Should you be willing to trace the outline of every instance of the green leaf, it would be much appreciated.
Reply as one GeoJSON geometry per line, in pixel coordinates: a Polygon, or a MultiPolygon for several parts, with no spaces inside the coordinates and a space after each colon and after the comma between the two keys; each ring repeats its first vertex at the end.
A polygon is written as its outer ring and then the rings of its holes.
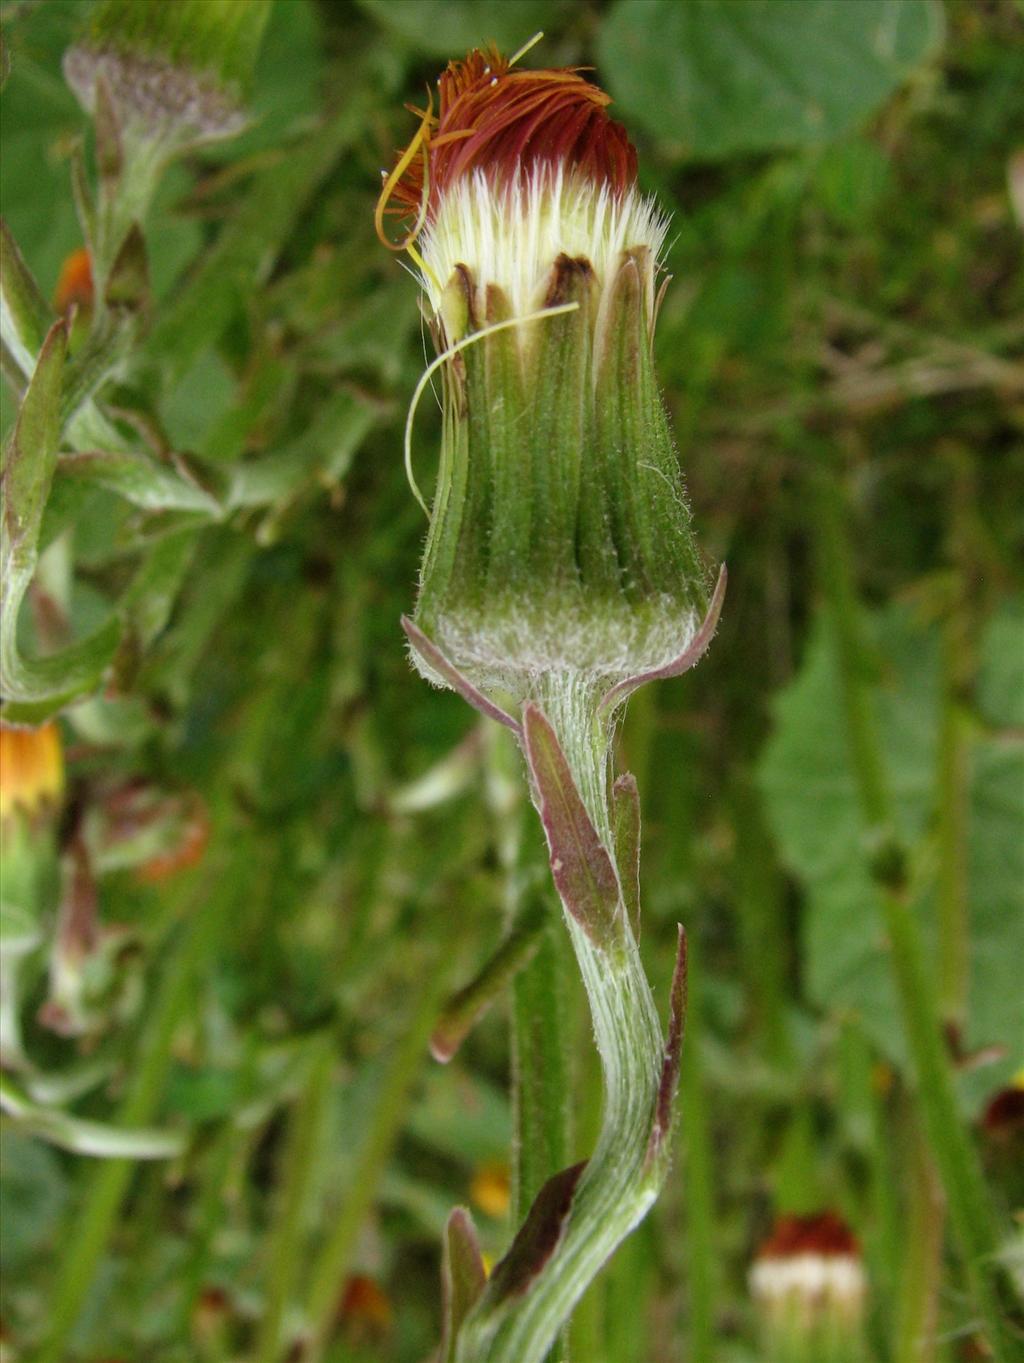
{"type": "Polygon", "coordinates": [[[537,31],[548,29],[559,23],[567,8],[563,0],[473,0],[454,3],[450,0],[359,0],[360,6],[382,25],[425,53],[451,59],[460,58],[470,49],[493,42],[508,53],[516,52],[537,31]]]}
{"type": "MultiPolygon", "coordinates": [[[[19,904],[6,899],[0,902],[0,957],[7,958],[20,957],[36,947],[41,939],[42,935],[34,914],[19,904]]],[[[10,854],[9,849],[5,845],[4,856],[6,861],[10,854]]],[[[3,890],[6,895],[10,890],[6,883],[3,890]]],[[[5,882],[8,878],[7,872],[9,865],[5,870],[5,882]]]]}
{"type": "MultiPolygon", "coordinates": [[[[802,671],[776,702],[776,731],[762,758],[759,776],[768,814],[784,858],[808,891],[802,928],[807,987],[812,999],[824,1010],[855,1013],[877,1045],[899,1064],[907,1063],[899,1010],[892,983],[886,938],[869,870],[870,849],[864,844],[858,796],[841,721],[839,682],[828,624],[822,620],[813,636],[802,671]]],[[[977,734],[972,745],[969,832],[969,935],[971,966],[965,1049],[1003,1047],[1013,1053],[1024,1030],[1024,998],[1014,984],[1015,963],[1024,958],[1024,849],[1018,834],[1024,815],[1024,748],[1001,735],[977,734]]],[[[941,694],[939,645],[936,632],[917,623],[907,610],[895,606],[869,621],[880,665],[875,704],[899,836],[907,847],[920,849],[933,829],[941,694]]],[[[1005,647],[1013,611],[996,616],[983,643],[981,692],[1010,699],[1017,650],[1005,647]]],[[[913,857],[922,867],[922,893],[916,906],[931,947],[935,917],[931,855],[913,857]]],[[[972,1101],[994,1084],[992,1069],[981,1069],[971,1087],[972,1101]]]]}
{"type": "Polygon", "coordinates": [[[59,1109],[46,1107],[35,1103],[17,1087],[11,1079],[5,1077],[0,1080],[0,1107],[20,1129],[71,1153],[104,1158],[159,1159],[173,1158],[184,1150],[187,1140],[183,1133],[144,1128],[119,1127],[74,1117],[59,1109]]]}
{"type": "Polygon", "coordinates": [[[459,1207],[452,1211],[445,1228],[443,1243],[442,1272],[443,1296],[443,1339],[440,1354],[442,1363],[455,1363],[458,1331],[463,1321],[483,1291],[486,1280],[486,1272],[472,1218],[467,1209],[459,1207]]]}
{"type": "Polygon", "coordinates": [[[220,516],[220,507],[215,497],[187,475],[187,471],[177,471],[138,452],[112,450],[68,453],[61,456],[58,465],[58,476],[93,482],[119,494],[132,504],[148,511],[174,510],[200,512],[215,518],[220,516]]]}
{"type": "Polygon", "coordinates": [[[68,338],[67,326],[60,320],[49,329],[19,412],[16,426],[4,451],[1,470],[3,498],[4,567],[17,569],[29,560],[34,564],[36,541],[56,459],[59,434],[61,385],[68,338]]]}
{"type": "Polygon", "coordinates": [[[619,0],[599,34],[601,71],[622,110],[675,154],[710,161],[744,153],[819,143],[848,132],[875,112],[916,67],[937,53],[943,29],[942,10],[931,0],[802,0],[798,5],[772,0],[619,0]]]}
{"type": "Polygon", "coordinates": [[[56,463],[62,375],[67,346],[67,328],[62,320],[50,328],[4,454],[2,474],[3,511],[0,529],[0,558],[2,614],[0,621],[0,677],[7,720],[38,724],[80,693],[95,688],[116,646],[120,628],[115,620],[108,621],[97,633],[57,654],[30,660],[21,656],[17,636],[19,610],[35,567],[40,526],[56,463]]]}
{"type": "Polygon", "coordinates": [[[7,1125],[0,1143],[0,1223],[3,1227],[3,1253],[5,1269],[8,1273],[17,1265],[23,1264],[50,1243],[68,1200],[68,1184],[65,1169],[52,1151],[7,1125]]]}
{"type": "Polygon", "coordinates": [[[508,1098],[495,1084],[464,1066],[457,1060],[443,1069],[433,1066],[425,1072],[407,1122],[409,1132],[423,1145],[458,1161],[469,1161],[475,1164],[506,1158],[511,1134],[512,1120],[508,1098]]]}
{"type": "Polygon", "coordinates": [[[55,284],[63,258],[81,243],[81,232],[68,188],[68,151],[84,128],[87,120],[60,74],[61,55],[73,37],[83,14],[79,0],[47,0],[47,4],[21,7],[4,29],[13,68],[3,96],[4,153],[2,175],[4,214],[44,292],[55,284]]]}
{"type": "Polygon", "coordinates": [[[166,626],[197,547],[198,536],[191,528],[167,535],[155,543],[120,602],[119,609],[126,623],[128,633],[139,648],[146,649],[166,626]]]}
{"type": "Polygon", "coordinates": [[[30,374],[34,367],[36,355],[53,320],[52,311],[47,305],[5,221],[0,219],[0,322],[2,339],[24,375],[30,374]]]}

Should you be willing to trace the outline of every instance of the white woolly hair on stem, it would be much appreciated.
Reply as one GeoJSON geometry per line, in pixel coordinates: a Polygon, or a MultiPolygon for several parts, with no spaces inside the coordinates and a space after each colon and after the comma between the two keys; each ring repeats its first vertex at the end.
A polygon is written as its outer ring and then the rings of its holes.
{"type": "Polygon", "coordinates": [[[412,466],[412,433],[416,412],[424,391],[435,372],[456,355],[473,344],[499,332],[545,318],[549,318],[578,310],[579,302],[573,301],[488,325],[455,343],[435,358],[421,376],[413,395],[407,416],[404,437],[404,460],[407,479],[412,493],[429,519],[430,511],[416,481],[412,466]]]}

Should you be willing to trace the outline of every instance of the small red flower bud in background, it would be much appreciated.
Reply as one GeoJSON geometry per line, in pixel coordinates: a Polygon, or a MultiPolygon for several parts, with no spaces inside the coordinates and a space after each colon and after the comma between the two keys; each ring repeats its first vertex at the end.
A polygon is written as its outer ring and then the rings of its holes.
{"type": "Polygon", "coordinates": [[[783,1363],[848,1363],[863,1358],[862,1328],[867,1285],[858,1241],[844,1221],[835,1213],[829,1210],[812,1216],[781,1216],[758,1251],[749,1274],[751,1293],[758,1311],[767,1359],[783,1363]]]}
{"type": "Polygon", "coordinates": [[[91,257],[87,248],[80,247],[70,253],[63,262],[54,295],[54,306],[58,312],[64,314],[74,305],[84,309],[93,307],[94,291],[91,257]]]}
{"type": "Polygon", "coordinates": [[[354,1344],[366,1344],[387,1334],[391,1327],[393,1315],[390,1298],[376,1280],[367,1274],[357,1273],[347,1279],[338,1309],[338,1321],[347,1339],[354,1344]]]}

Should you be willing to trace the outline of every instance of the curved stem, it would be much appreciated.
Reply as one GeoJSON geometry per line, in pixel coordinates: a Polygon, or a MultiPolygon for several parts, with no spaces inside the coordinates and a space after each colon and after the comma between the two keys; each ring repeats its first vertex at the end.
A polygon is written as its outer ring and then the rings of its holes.
{"type": "Polygon", "coordinates": [[[563,1171],[542,1191],[525,1225],[460,1332],[457,1359],[465,1363],[539,1363],[580,1296],[625,1236],[638,1224],[654,1202],[667,1169],[662,1121],[675,1083],[675,1064],[666,1064],[660,1024],[617,880],[611,913],[603,899],[615,860],[608,785],[609,731],[596,715],[596,696],[580,678],[549,678],[542,697],[547,715],[530,705],[523,724],[534,799],[544,823],[567,926],[589,1000],[604,1082],[604,1117],[597,1147],[582,1173],[563,1171]],[[531,745],[531,728],[549,746],[543,751],[531,745]]]}

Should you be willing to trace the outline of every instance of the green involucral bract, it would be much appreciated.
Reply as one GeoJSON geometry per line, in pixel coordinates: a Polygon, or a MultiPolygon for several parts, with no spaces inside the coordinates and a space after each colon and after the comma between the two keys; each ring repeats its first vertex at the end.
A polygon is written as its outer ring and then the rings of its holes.
{"type": "MultiPolygon", "coordinates": [[[[656,382],[651,351],[653,260],[648,246],[625,250],[610,279],[602,283],[587,260],[559,255],[552,266],[543,306],[577,305],[576,309],[491,333],[460,349],[445,368],[441,462],[416,614],[417,623],[455,666],[477,685],[524,700],[552,673],[574,673],[596,690],[666,664],[692,640],[708,608],[708,579],[692,531],[671,432],[656,382]]],[[[514,317],[507,294],[496,283],[486,286],[484,314],[470,268],[459,267],[448,286],[442,316],[465,316],[467,336],[514,317]]]]}

